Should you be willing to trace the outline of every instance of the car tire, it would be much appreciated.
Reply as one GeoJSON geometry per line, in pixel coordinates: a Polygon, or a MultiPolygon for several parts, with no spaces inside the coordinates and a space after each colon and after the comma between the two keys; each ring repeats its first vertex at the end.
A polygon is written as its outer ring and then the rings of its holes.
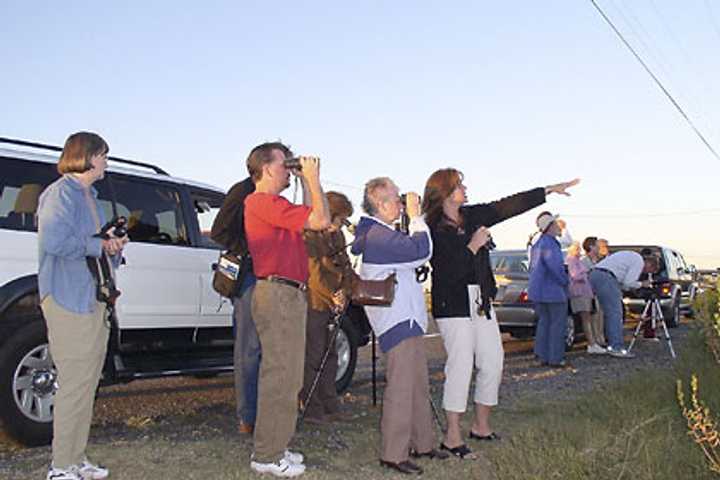
{"type": "Polygon", "coordinates": [[[565,334],[565,350],[566,352],[571,350],[577,339],[577,333],[575,322],[575,318],[571,315],[567,315],[567,324],[565,334]]]}
{"type": "Polygon", "coordinates": [[[668,311],[666,317],[664,312],[662,316],[665,316],[666,323],[669,328],[675,328],[679,326],[680,320],[680,302],[676,299],[673,303],[671,308],[669,312],[668,311]]]}
{"type": "Polygon", "coordinates": [[[52,407],[57,386],[55,368],[49,353],[46,326],[41,316],[30,318],[25,326],[6,341],[0,353],[0,418],[6,431],[14,438],[26,446],[39,446],[49,444],[52,438],[52,407]]]}
{"type": "Polygon", "coordinates": [[[338,367],[335,380],[337,393],[341,394],[350,387],[356,366],[357,360],[357,336],[353,328],[347,318],[344,318],[336,339],[335,345],[338,355],[338,367]]]}

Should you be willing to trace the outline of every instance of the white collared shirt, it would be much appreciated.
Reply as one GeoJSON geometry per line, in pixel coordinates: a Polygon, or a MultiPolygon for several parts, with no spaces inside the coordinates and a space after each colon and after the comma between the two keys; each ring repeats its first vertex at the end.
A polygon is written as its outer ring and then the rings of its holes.
{"type": "Polygon", "coordinates": [[[631,251],[619,251],[610,255],[596,264],[594,269],[599,269],[611,271],[624,290],[640,288],[641,283],[638,279],[642,273],[644,262],[643,258],[639,253],[631,251]]]}

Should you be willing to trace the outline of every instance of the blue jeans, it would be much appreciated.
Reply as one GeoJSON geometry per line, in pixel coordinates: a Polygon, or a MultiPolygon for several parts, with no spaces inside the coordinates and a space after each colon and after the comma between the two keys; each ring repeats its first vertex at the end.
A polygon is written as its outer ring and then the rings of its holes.
{"type": "Polygon", "coordinates": [[[565,354],[565,336],[567,324],[568,312],[568,306],[567,302],[538,302],[534,304],[538,317],[538,322],[536,328],[534,352],[543,362],[556,365],[563,361],[565,354]]]}
{"type": "Polygon", "coordinates": [[[233,318],[235,335],[234,352],[234,367],[236,402],[236,412],[238,420],[251,425],[255,424],[257,412],[258,380],[261,355],[261,349],[255,324],[251,314],[251,300],[254,289],[254,285],[245,290],[241,296],[233,298],[233,318]]]}
{"type": "Polygon", "coordinates": [[[622,292],[618,282],[609,272],[595,269],[590,272],[589,279],[603,311],[605,325],[605,329],[608,345],[615,349],[620,349],[624,348],[623,334],[623,315],[622,292]]]}

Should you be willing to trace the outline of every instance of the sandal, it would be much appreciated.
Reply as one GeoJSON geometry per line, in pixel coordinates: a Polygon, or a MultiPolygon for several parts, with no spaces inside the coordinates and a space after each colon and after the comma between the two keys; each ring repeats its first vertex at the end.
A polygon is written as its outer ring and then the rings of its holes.
{"type": "Polygon", "coordinates": [[[426,457],[431,459],[435,459],[442,460],[449,458],[450,454],[444,451],[435,449],[431,449],[430,451],[421,453],[414,450],[410,450],[410,456],[416,458],[421,458],[426,457]]]}
{"type": "Polygon", "coordinates": [[[457,457],[462,459],[469,458],[474,459],[475,457],[471,450],[467,446],[466,444],[462,444],[459,446],[451,448],[447,446],[442,442],[440,445],[440,451],[444,450],[457,457]]]}
{"type": "Polygon", "coordinates": [[[481,435],[474,433],[471,429],[469,436],[471,439],[483,441],[497,441],[502,440],[500,436],[494,432],[492,432],[488,435],[481,435]]]}

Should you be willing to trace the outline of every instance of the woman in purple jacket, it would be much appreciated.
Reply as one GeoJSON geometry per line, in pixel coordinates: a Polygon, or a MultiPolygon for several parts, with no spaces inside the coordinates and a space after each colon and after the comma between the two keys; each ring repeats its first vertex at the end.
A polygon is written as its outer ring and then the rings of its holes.
{"type": "Polygon", "coordinates": [[[584,333],[588,343],[587,352],[590,354],[603,354],[608,352],[600,346],[594,334],[591,322],[592,312],[592,306],[594,294],[588,278],[589,269],[580,257],[581,250],[579,242],[574,242],[567,250],[566,263],[570,279],[569,290],[570,302],[572,313],[580,316],[584,333]]]}
{"type": "Polygon", "coordinates": [[[561,230],[556,221],[557,217],[547,212],[543,212],[538,217],[536,222],[542,235],[532,248],[531,268],[529,282],[528,293],[530,300],[535,303],[535,309],[538,315],[534,351],[542,363],[554,367],[565,367],[566,363],[564,359],[564,339],[566,326],[568,297],[566,291],[569,281],[568,275],[565,270],[561,248],[557,238],[561,234],[561,230]]]}

